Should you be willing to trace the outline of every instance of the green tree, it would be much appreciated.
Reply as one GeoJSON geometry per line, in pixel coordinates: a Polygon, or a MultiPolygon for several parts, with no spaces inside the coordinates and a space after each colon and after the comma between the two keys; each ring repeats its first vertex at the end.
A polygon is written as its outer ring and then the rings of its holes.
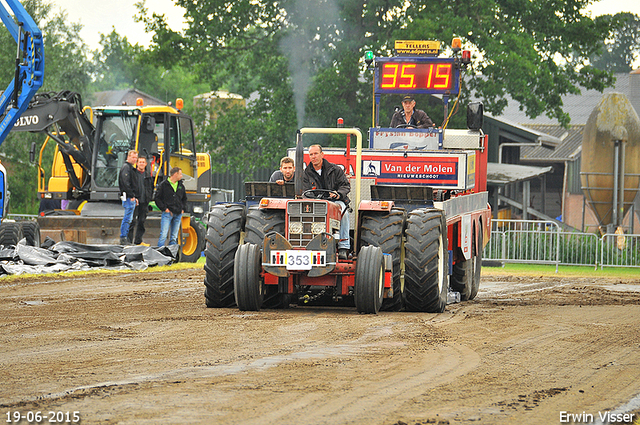
{"type": "Polygon", "coordinates": [[[129,42],[127,38],[120,35],[114,29],[108,34],[100,34],[100,40],[101,50],[97,50],[93,52],[93,61],[95,64],[95,69],[93,91],[114,90],[121,90],[135,87],[138,82],[138,78],[145,75],[149,70],[141,64],[140,56],[144,54],[144,48],[137,44],[132,46],[129,42]]]}
{"type": "Polygon", "coordinates": [[[598,43],[610,33],[610,25],[602,20],[593,20],[583,14],[584,8],[589,4],[588,0],[557,2],[553,0],[528,1],[495,0],[491,1],[477,0],[463,5],[458,2],[450,2],[443,5],[433,0],[412,2],[406,14],[412,18],[405,29],[396,30],[396,38],[401,35],[411,38],[422,36],[435,36],[448,41],[455,35],[463,38],[463,46],[476,52],[473,67],[474,77],[469,82],[469,87],[484,102],[486,110],[496,115],[500,114],[506,106],[505,95],[509,95],[523,106],[528,116],[536,117],[543,113],[565,125],[569,125],[569,116],[563,112],[561,97],[566,94],[578,94],[581,87],[600,90],[613,83],[612,75],[590,66],[588,59],[598,48],[598,43]]]}
{"type": "Polygon", "coordinates": [[[45,78],[41,92],[68,90],[77,92],[82,94],[86,92],[90,83],[94,67],[85,53],[88,49],[79,33],[82,26],[76,23],[69,23],[66,13],[61,12],[53,15],[46,15],[50,18],[43,22],[42,30],[45,41],[45,78]]]}
{"type": "Polygon", "coordinates": [[[601,53],[592,55],[591,60],[593,66],[601,70],[609,71],[615,73],[627,73],[633,70],[633,62],[640,58],[640,17],[634,14],[628,13],[619,13],[615,15],[604,15],[597,18],[609,24],[613,30],[611,36],[601,42],[601,53]]]}
{"type": "MultiPolygon", "coordinates": [[[[134,88],[167,102],[173,102],[179,97],[187,100],[192,99],[195,95],[208,91],[208,85],[198,81],[196,75],[185,68],[179,61],[173,62],[160,59],[155,50],[147,49],[137,44],[132,46],[126,37],[121,36],[114,30],[106,35],[102,34],[100,43],[103,49],[93,52],[94,60],[94,81],[91,86],[92,92],[112,90],[123,90],[134,88]]],[[[185,105],[185,111],[192,111],[192,103],[187,101],[185,105]]]]}
{"type": "MultiPolygon", "coordinates": [[[[185,8],[188,27],[183,36],[169,30],[158,15],[148,21],[156,34],[153,50],[157,52],[171,50],[174,60],[195,64],[192,69],[213,87],[222,87],[251,98],[241,125],[226,127],[227,136],[210,147],[225,153],[217,159],[231,168],[242,171],[263,160],[252,156],[231,160],[223,145],[241,143],[260,144],[264,149],[257,150],[247,146],[246,152],[280,151],[275,158],[294,143],[296,127],[312,125],[333,126],[337,117],[344,117],[346,125],[368,128],[371,123],[371,71],[366,71],[362,58],[365,50],[373,50],[378,57],[391,55],[394,39],[439,39],[446,47],[454,35],[462,38],[464,47],[474,51],[474,56],[461,106],[472,93],[484,101],[486,110],[498,116],[505,107],[507,95],[521,103],[530,117],[547,114],[567,126],[569,119],[562,109],[562,95],[570,93],[578,93],[581,87],[601,90],[613,82],[611,75],[590,65],[588,59],[612,30],[611,23],[601,19],[591,19],[583,14],[590,0],[575,0],[570,2],[513,0],[482,0],[443,2],[432,0],[375,0],[367,2],[352,0],[283,0],[279,1],[251,0],[194,2],[186,0],[176,0],[177,4],[185,8]],[[260,128],[261,142],[248,138],[247,128],[260,128]],[[182,59],[175,58],[175,46],[181,46],[182,59]]],[[[438,121],[442,113],[435,110],[429,99],[422,99],[420,104],[438,121]]],[[[381,125],[389,116],[396,98],[382,104],[381,125]]]]}

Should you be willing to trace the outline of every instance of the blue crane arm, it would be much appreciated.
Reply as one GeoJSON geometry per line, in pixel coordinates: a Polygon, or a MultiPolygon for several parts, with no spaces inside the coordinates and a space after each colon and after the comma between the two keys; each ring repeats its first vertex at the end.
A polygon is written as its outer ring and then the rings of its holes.
{"type": "Polygon", "coordinates": [[[0,97],[0,140],[0,144],[2,144],[16,122],[27,108],[30,101],[43,83],[45,62],[44,57],[44,46],[42,33],[32,18],[18,0],[5,0],[13,14],[12,16],[0,1],[0,18],[13,37],[17,44],[17,51],[15,75],[0,97]]]}

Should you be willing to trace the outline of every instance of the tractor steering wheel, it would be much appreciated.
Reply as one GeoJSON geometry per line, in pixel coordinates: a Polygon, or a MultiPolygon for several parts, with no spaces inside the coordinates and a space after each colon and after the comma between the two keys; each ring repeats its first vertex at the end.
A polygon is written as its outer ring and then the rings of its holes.
{"type": "Polygon", "coordinates": [[[304,192],[303,191],[302,198],[330,200],[333,199],[338,200],[339,196],[335,198],[331,198],[331,193],[338,193],[335,191],[323,189],[311,189],[304,192]]]}
{"type": "Polygon", "coordinates": [[[410,124],[400,124],[395,127],[396,128],[410,128],[408,127],[414,128],[414,126],[410,124]]]}

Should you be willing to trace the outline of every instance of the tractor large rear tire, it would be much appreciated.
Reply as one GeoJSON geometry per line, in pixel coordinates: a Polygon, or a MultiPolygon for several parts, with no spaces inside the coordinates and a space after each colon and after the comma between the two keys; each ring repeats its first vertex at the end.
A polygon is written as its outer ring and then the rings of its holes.
{"type": "Polygon", "coordinates": [[[33,221],[32,220],[19,222],[22,228],[22,232],[28,246],[39,247],[41,246],[41,234],[39,225],[37,221],[33,221]]]}
{"type": "Polygon", "coordinates": [[[244,223],[244,206],[235,204],[213,206],[208,217],[205,252],[205,297],[207,307],[223,308],[235,306],[234,289],[234,262],[236,251],[240,243],[241,235],[244,223]]]}
{"type": "Polygon", "coordinates": [[[259,311],[262,305],[264,297],[264,283],[260,276],[261,268],[261,254],[258,245],[248,243],[239,246],[235,256],[234,275],[234,289],[236,302],[240,311],[259,311]]]}
{"type": "Polygon", "coordinates": [[[461,301],[473,300],[477,294],[479,287],[479,283],[481,271],[482,255],[482,233],[480,233],[478,246],[473,242],[472,257],[468,260],[454,263],[450,283],[451,289],[460,293],[460,297],[461,301]]]}
{"type": "Polygon", "coordinates": [[[383,253],[392,255],[393,271],[393,277],[392,281],[393,297],[384,299],[380,310],[387,311],[399,311],[402,307],[402,283],[401,278],[402,234],[405,224],[406,218],[405,211],[394,209],[390,212],[368,212],[363,214],[360,235],[361,241],[363,246],[371,245],[381,247],[383,253]]]}
{"type": "Polygon", "coordinates": [[[356,308],[359,313],[372,314],[377,314],[382,304],[384,288],[384,262],[382,248],[374,246],[365,246],[360,249],[357,260],[355,279],[355,302],[356,308]]]}
{"type": "Polygon", "coordinates": [[[403,295],[406,310],[413,311],[436,313],[443,312],[447,304],[448,282],[448,252],[446,220],[443,212],[439,210],[418,209],[410,213],[407,221],[405,249],[405,283],[403,295]]]}
{"type": "MultiPolygon", "coordinates": [[[[245,243],[250,243],[258,245],[260,249],[262,249],[265,235],[271,232],[276,232],[284,236],[285,226],[285,214],[284,210],[273,210],[254,208],[250,208],[247,212],[245,231],[245,243]]],[[[288,308],[292,300],[292,295],[279,292],[278,285],[265,285],[265,293],[262,308],[277,309],[288,308]]]]}
{"type": "Polygon", "coordinates": [[[5,247],[17,245],[19,241],[23,238],[22,227],[19,223],[15,222],[2,222],[0,225],[0,245],[5,247]]]}
{"type": "Polygon", "coordinates": [[[245,231],[245,243],[252,243],[262,247],[265,235],[271,232],[277,232],[284,236],[285,226],[285,214],[284,210],[273,210],[254,208],[249,208],[247,212],[245,231]]]}
{"type": "Polygon", "coordinates": [[[192,216],[190,218],[190,229],[187,230],[188,236],[186,240],[181,248],[180,261],[194,263],[201,257],[201,253],[205,245],[206,232],[205,228],[196,217],[192,216]]]}

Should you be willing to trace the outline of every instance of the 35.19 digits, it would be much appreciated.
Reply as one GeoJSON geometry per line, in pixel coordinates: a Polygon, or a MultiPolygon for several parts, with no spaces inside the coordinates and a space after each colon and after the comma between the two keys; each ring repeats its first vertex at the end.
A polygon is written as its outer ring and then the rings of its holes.
{"type": "Polygon", "coordinates": [[[57,411],[51,411],[45,412],[37,411],[35,412],[31,411],[24,413],[24,414],[18,411],[7,411],[6,414],[7,419],[6,420],[7,423],[18,423],[22,421],[26,421],[26,423],[76,423],[80,422],[80,412],[78,411],[69,412],[57,411]]]}

